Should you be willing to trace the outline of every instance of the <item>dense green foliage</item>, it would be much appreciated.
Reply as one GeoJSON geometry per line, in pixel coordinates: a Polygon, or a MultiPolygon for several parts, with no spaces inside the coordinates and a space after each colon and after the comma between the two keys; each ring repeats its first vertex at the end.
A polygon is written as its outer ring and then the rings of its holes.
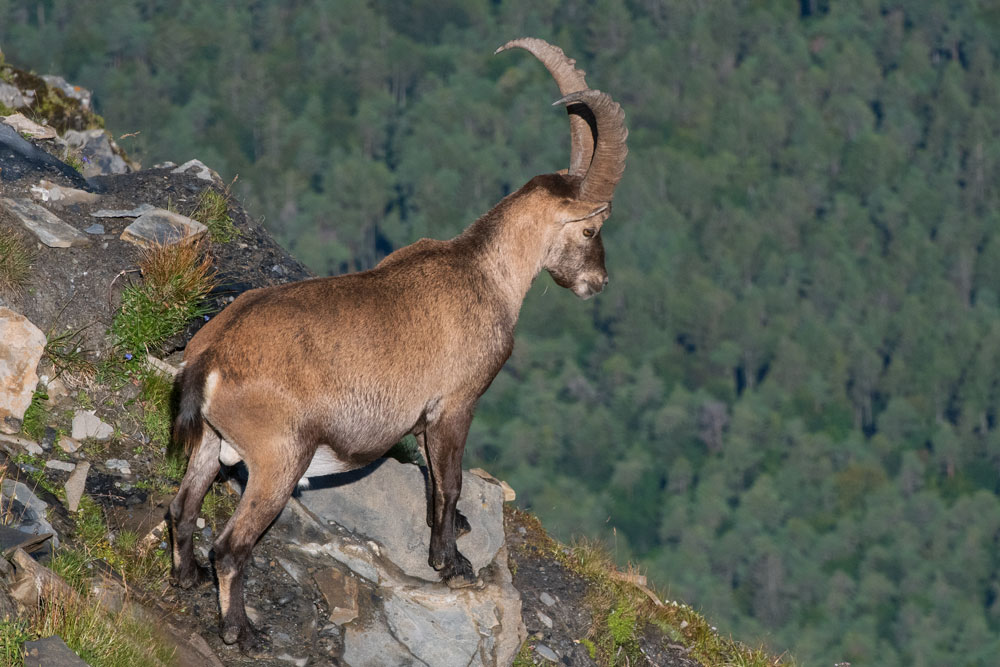
{"type": "Polygon", "coordinates": [[[122,145],[145,163],[199,157],[223,174],[284,243],[320,273],[368,267],[389,251],[423,236],[451,236],[532,175],[566,166],[568,137],[564,115],[548,106],[558,93],[541,65],[524,52],[490,55],[495,45],[524,34],[548,38],[579,59],[591,85],[613,93],[627,111],[631,154],[605,234],[611,283],[605,294],[584,304],[543,276],[526,301],[514,356],[480,404],[466,459],[506,478],[558,536],[579,532],[606,537],[621,558],[637,558],[670,594],[701,607],[742,640],[761,638],[807,664],[990,664],[1000,652],[1000,424],[1000,232],[999,13],[987,2],[895,2],[622,0],[509,2],[372,0],[365,7],[328,0],[285,2],[0,0],[0,43],[8,60],[94,88],[98,110],[117,133],[140,132],[122,145]]]}

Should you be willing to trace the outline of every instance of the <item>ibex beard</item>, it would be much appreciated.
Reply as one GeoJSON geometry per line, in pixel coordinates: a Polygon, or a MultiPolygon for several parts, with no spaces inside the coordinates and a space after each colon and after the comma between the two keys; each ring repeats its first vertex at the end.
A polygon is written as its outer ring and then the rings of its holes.
{"type": "Polygon", "coordinates": [[[284,506],[301,478],[347,471],[370,463],[407,434],[414,434],[428,464],[430,489],[426,520],[431,530],[428,562],[450,587],[476,584],[478,576],[456,546],[456,538],[470,527],[455,507],[461,491],[461,460],[475,406],[511,353],[519,310],[531,283],[543,269],[582,299],[599,293],[608,282],[601,231],[625,163],[627,134],[621,109],[607,94],[587,88],[583,73],[556,47],[528,37],[503,46],[526,48],[544,63],[558,84],[571,120],[571,157],[568,171],[536,176],[448,242],[424,239],[391,254],[372,270],[337,277],[314,279],[246,292],[202,328],[187,345],[184,368],[178,378],[178,410],[173,427],[174,442],[190,455],[186,474],[169,510],[175,584],[185,588],[210,579],[208,569],[195,562],[192,538],[199,509],[221,466],[245,461],[249,478],[237,509],[213,544],[223,641],[251,651],[260,641],[246,617],[243,598],[243,570],[255,543],[284,506]]]}

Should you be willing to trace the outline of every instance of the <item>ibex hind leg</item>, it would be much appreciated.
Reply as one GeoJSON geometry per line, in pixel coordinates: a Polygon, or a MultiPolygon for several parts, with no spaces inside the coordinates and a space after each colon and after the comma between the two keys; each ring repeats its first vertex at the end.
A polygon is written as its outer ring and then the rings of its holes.
{"type": "MultiPolygon", "coordinates": [[[[245,491],[233,515],[214,544],[215,568],[219,586],[219,601],[221,617],[221,636],[226,644],[237,643],[242,651],[250,656],[263,654],[265,647],[261,637],[248,620],[244,605],[244,570],[253,547],[290,498],[296,484],[309,465],[309,456],[300,461],[293,462],[289,465],[282,462],[256,466],[253,460],[247,460],[249,475],[245,491]]],[[[297,451],[289,445],[279,447],[261,448],[254,451],[297,451]]]]}
{"type": "Polygon", "coordinates": [[[208,425],[204,423],[202,439],[196,446],[189,459],[187,469],[178,492],[169,507],[169,523],[172,546],[172,578],[175,584],[185,589],[203,583],[210,582],[212,578],[209,569],[198,564],[193,554],[193,534],[197,518],[204,498],[220,469],[219,455],[220,447],[220,438],[208,425]]]}

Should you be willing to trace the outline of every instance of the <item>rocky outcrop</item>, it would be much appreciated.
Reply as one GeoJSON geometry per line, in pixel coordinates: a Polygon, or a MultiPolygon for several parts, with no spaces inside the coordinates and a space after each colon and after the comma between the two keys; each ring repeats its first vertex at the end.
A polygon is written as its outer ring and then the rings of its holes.
{"type": "Polygon", "coordinates": [[[327,477],[327,484],[303,491],[298,500],[292,499],[275,527],[294,548],[309,554],[330,556],[363,593],[348,596],[360,601],[357,616],[343,627],[343,661],[352,667],[384,665],[498,666],[510,664],[526,634],[521,617],[521,596],[513,586],[504,541],[502,512],[503,492],[499,486],[465,473],[459,507],[473,529],[458,541],[459,549],[469,558],[482,580],[482,587],[455,590],[447,587],[427,564],[430,530],[425,521],[425,481],[419,467],[386,459],[357,472],[327,477]]]}

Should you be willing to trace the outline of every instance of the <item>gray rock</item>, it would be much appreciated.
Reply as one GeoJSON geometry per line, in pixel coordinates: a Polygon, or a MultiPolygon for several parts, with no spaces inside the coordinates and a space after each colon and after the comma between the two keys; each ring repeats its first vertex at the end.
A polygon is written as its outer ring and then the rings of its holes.
{"type": "Polygon", "coordinates": [[[94,410],[81,410],[75,412],[72,422],[72,438],[79,440],[90,438],[100,441],[105,441],[111,438],[114,432],[114,428],[97,417],[94,410]]]}
{"type": "Polygon", "coordinates": [[[42,178],[37,185],[31,186],[30,191],[37,198],[44,202],[50,202],[60,207],[78,204],[88,204],[96,202],[101,198],[99,194],[65,186],[61,186],[42,178]]]}
{"type": "Polygon", "coordinates": [[[553,629],[553,622],[551,618],[545,614],[540,611],[536,610],[536,615],[539,620],[543,625],[549,629],[553,629]]]}
{"type": "Polygon", "coordinates": [[[143,214],[126,228],[121,235],[121,239],[142,247],[150,247],[156,245],[169,245],[197,240],[207,232],[207,227],[201,223],[185,216],[162,209],[154,209],[143,214]]]}
{"type": "Polygon", "coordinates": [[[173,169],[171,173],[190,173],[203,180],[211,182],[220,180],[218,174],[213,170],[209,168],[199,160],[193,159],[186,162],[177,168],[173,169]]]}
{"type": "Polygon", "coordinates": [[[544,644],[539,643],[535,645],[534,649],[536,653],[545,659],[555,663],[559,663],[559,657],[553,650],[544,644]]]}
{"type": "Polygon", "coordinates": [[[33,641],[26,641],[23,646],[24,656],[24,667],[88,667],[87,663],[71,650],[59,636],[56,635],[42,639],[33,641]]]}
{"type": "Polygon", "coordinates": [[[21,314],[4,307],[0,307],[0,389],[0,433],[15,433],[20,430],[21,420],[31,401],[33,393],[38,383],[37,367],[46,343],[46,339],[42,331],[21,314]]]}
{"type": "Polygon", "coordinates": [[[23,135],[39,139],[55,139],[58,135],[56,130],[50,126],[37,124],[22,114],[19,113],[4,117],[2,122],[12,127],[23,135]]]}
{"type": "MultiPolygon", "coordinates": [[[[22,531],[30,534],[39,535],[56,532],[47,519],[46,511],[49,505],[40,499],[24,483],[10,479],[3,479],[0,483],[0,515],[13,517],[15,527],[22,531]]],[[[53,535],[52,541],[54,546],[58,547],[59,542],[57,536],[53,535]]]]}
{"type": "Polygon", "coordinates": [[[15,199],[5,198],[1,200],[5,208],[20,221],[22,225],[30,231],[44,244],[50,247],[59,248],[75,247],[87,245],[91,242],[86,236],[44,208],[26,199],[15,199]]]}
{"type": "MultiPolygon", "coordinates": [[[[440,577],[428,564],[430,529],[426,524],[426,501],[424,475],[417,466],[398,462],[392,459],[385,459],[355,473],[327,477],[331,486],[309,488],[301,492],[301,502],[314,513],[373,540],[381,546],[381,555],[402,569],[407,575],[433,582],[440,581],[440,577]]],[[[463,472],[463,486],[458,508],[469,521],[472,531],[458,540],[458,548],[469,560],[477,573],[493,560],[504,539],[501,489],[473,475],[463,472]]]]}
{"type": "Polygon", "coordinates": [[[307,571],[300,565],[290,560],[280,557],[276,560],[282,568],[301,586],[307,583],[307,571]]]}
{"type": "MultiPolygon", "coordinates": [[[[344,625],[344,662],[353,667],[369,665],[473,665],[488,666],[510,665],[526,635],[522,620],[520,595],[513,586],[505,546],[498,549],[488,570],[484,571],[482,588],[449,589],[445,584],[420,583],[388,561],[387,554],[404,548],[407,536],[393,536],[385,546],[366,539],[316,515],[293,497],[273,530],[296,549],[312,555],[327,554],[349,567],[358,576],[360,619],[344,625]]],[[[420,498],[419,526],[424,527],[422,477],[418,471],[416,479],[408,475],[402,476],[403,484],[414,487],[420,498]]],[[[394,489],[401,499],[392,511],[399,511],[413,490],[398,486],[394,489]]],[[[421,545],[420,557],[426,559],[426,545],[421,545]]],[[[413,467],[391,462],[403,468],[413,467]]]]}
{"type": "Polygon", "coordinates": [[[67,507],[70,512],[76,512],[85,489],[86,480],[90,467],[90,463],[86,461],[82,461],[71,474],[65,485],[66,501],[67,507]]]}
{"type": "Polygon", "coordinates": [[[77,85],[69,84],[62,76],[50,75],[42,75],[42,79],[50,86],[59,90],[72,99],[79,101],[81,106],[85,110],[89,110],[91,106],[92,92],[77,85]]]}
{"type": "MultiPolygon", "coordinates": [[[[44,452],[43,448],[38,444],[28,439],[10,435],[0,434],[0,445],[14,445],[22,449],[35,456],[41,456],[44,452]]],[[[16,450],[11,451],[10,447],[2,447],[10,453],[16,454],[21,453],[16,450]]]]}
{"type": "Polygon", "coordinates": [[[344,663],[353,667],[383,667],[390,665],[397,667],[430,667],[424,662],[416,658],[383,627],[376,624],[366,628],[359,628],[349,625],[345,634],[343,658],[344,663]]]}
{"type": "Polygon", "coordinates": [[[476,624],[467,612],[452,601],[450,595],[426,594],[402,596],[393,595],[383,603],[389,627],[395,637],[417,658],[430,665],[468,665],[478,649],[480,637],[476,624]]]}
{"type": "Polygon", "coordinates": [[[542,592],[539,596],[540,601],[547,606],[550,607],[555,605],[556,601],[550,594],[546,592],[542,592]]]}
{"type": "Polygon", "coordinates": [[[109,471],[116,471],[123,475],[131,475],[130,465],[128,461],[121,459],[108,459],[105,464],[109,471]]]}
{"type": "Polygon", "coordinates": [[[95,235],[99,235],[104,234],[105,230],[104,225],[96,223],[83,230],[88,234],[95,235]]]}
{"type": "Polygon", "coordinates": [[[90,217],[105,218],[134,217],[138,217],[145,213],[157,209],[152,204],[144,203],[130,210],[111,209],[101,209],[95,212],[90,213],[90,217]]]}
{"type": "Polygon", "coordinates": [[[76,468],[76,464],[59,460],[47,460],[44,467],[68,472],[72,472],[76,468]]]}
{"type": "Polygon", "coordinates": [[[120,150],[105,130],[95,129],[82,131],[69,130],[64,133],[63,137],[69,146],[74,149],[78,149],[84,162],[82,173],[85,178],[101,175],[128,173],[129,169],[128,165],[119,154],[120,150]]]}
{"type": "Polygon", "coordinates": [[[10,108],[15,109],[26,107],[32,103],[34,94],[32,90],[30,95],[23,94],[15,85],[0,81],[0,104],[10,108]]]}

